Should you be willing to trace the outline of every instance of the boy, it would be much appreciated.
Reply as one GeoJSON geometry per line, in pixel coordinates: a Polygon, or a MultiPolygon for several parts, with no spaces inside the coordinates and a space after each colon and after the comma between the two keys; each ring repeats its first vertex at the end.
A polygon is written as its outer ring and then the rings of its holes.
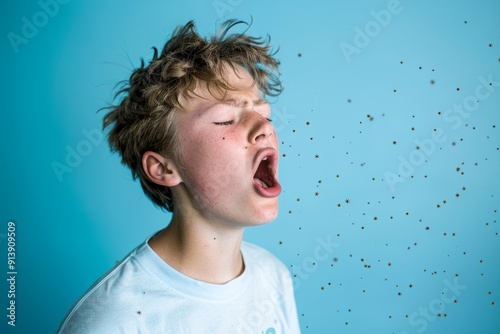
{"type": "Polygon", "coordinates": [[[152,60],[146,68],[143,63],[131,76],[127,87],[118,93],[126,95],[119,105],[111,107],[103,122],[104,128],[109,128],[109,142],[111,149],[120,153],[123,163],[130,167],[134,178],[138,177],[145,193],[158,206],[173,213],[168,226],[149,238],[94,284],[69,312],[59,329],[59,333],[285,333],[300,333],[290,274],[280,261],[262,248],[242,241],[244,227],[265,224],[276,218],[278,211],[277,200],[281,187],[277,179],[278,159],[278,143],[276,133],[270,121],[270,107],[264,96],[277,96],[282,89],[278,76],[278,63],[269,52],[271,46],[260,39],[241,34],[228,34],[229,29],[242,22],[226,21],[218,35],[206,41],[199,36],[192,22],[176,30],[159,56],[156,49],[152,60]]]}

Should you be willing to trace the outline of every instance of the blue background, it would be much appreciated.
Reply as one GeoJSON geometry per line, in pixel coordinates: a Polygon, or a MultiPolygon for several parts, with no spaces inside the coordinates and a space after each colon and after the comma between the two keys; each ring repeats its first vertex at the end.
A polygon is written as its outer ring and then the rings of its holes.
{"type": "Polygon", "coordinates": [[[0,264],[7,276],[7,222],[15,221],[17,236],[16,328],[7,326],[7,280],[1,279],[0,333],[54,333],[68,308],[102,274],[152,233],[164,227],[171,217],[155,208],[96,131],[100,129],[102,114],[95,111],[112,102],[115,83],[127,78],[140,59],[151,60],[153,46],[162,47],[175,27],[194,18],[202,35],[213,34],[223,19],[235,18],[255,21],[248,32],[259,37],[270,33],[274,47],[278,47],[285,93],[273,101],[274,121],[281,143],[280,177],[284,190],[280,198],[280,217],[270,225],[246,230],[245,238],[270,250],[289,266],[293,274],[300,323],[303,333],[500,333],[500,243],[498,218],[500,207],[500,1],[458,1],[402,0],[394,9],[391,1],[251,1],[247,0],[191,1],[72,1],[47,9],[37,1],[3,2],[1,13],[2,116],[0,138],[2,147],[0,207],[0,264]],[[462,115],[453,111],[455,104],[473,110],[462,115]],[[54,166],[66,166],[65,172],[57,174],[54,166]],[[90,141],[84,134],[95,133],[90,141]]]}

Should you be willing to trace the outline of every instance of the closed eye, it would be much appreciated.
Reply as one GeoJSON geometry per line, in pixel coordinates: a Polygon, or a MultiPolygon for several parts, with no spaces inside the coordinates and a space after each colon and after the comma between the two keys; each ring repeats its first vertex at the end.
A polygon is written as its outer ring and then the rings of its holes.
{"type": "Polygon", "coordinates": [[[232,121],[218,122],[214,122],[215,125],[222,126],[226,126],[230,125],[234,123],[234,121],[230,120],[232,121]]]}
{"type": "Polygon", "coordinates": [[[266,117],[267,121],[272,122],[272,119],[268,118],[267,119],[266,117]]]}

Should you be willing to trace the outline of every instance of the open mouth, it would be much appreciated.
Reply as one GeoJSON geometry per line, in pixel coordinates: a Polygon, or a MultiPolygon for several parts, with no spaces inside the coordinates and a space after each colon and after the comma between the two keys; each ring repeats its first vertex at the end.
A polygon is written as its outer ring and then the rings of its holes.
{"type": "Polygon", "coordinates": [[[277,161],[278,159],[276,150],[272,149],[266,149],[261,151],[257,159],[258,165],[254,174],[253,179],[254,185],[256,190],[261,196],[266,197],[274,197],[278,196],[281,191],[281,187],[276,177],[277,173],[277,161]]]}
{"type": "Polygon", "coordinates": [[[274,186],[275,182],[273,172],[272,170],[273,168],[271,161],[267,155],[260,163],[256,172],[254,176],[254,181],[259,183],[262,187],[266,189],[271,187],[274,186]]]}

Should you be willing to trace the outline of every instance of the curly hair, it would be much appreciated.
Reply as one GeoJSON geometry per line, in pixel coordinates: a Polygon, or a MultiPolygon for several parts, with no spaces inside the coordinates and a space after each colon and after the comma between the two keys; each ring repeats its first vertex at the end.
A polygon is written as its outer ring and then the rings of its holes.
{"type": "Polygon", "coordinates": [[[103,130],[109,128],[108,139],[111,151],[120,153],[122,163],[131,169],[133,179],[139,178],[143,190],[156,206],[171,212],[174,208],[174,199],[170,188],[156,184],[148,178],[142,167],[142,155],[148,151],[154,151],[166,157],[179,158],[179,153],[174,118],[175,112],[183,111],[179,98],[191,98],[198,82],[203,80],[220,93],[235,89],[224,79],[224,69],[227,64],[234,70],[236,66],[241,66],[249,72],[262,95],[277,96],[282,90],[278,69],[279,61],[274,58],[275,52],[271,52],[270,39],[255,38],[245,34],[250,24],[243,21],[229,20],[222,24],[217,34],[207,39],[200,37],[193,21],[175,29],[171,38],[165,45],[161,53],[153,46],[154,54],[150,62],[146,67],[143,58],[140,66],[133,71],[130,77],[116,94],[114,98],[122,97],[120,104],[103,108],[111,110],[103,117],[103,130]],[[229,30],[235,26],[242,23],[248,25],[244,32],[229,34],[229,30]]]}

